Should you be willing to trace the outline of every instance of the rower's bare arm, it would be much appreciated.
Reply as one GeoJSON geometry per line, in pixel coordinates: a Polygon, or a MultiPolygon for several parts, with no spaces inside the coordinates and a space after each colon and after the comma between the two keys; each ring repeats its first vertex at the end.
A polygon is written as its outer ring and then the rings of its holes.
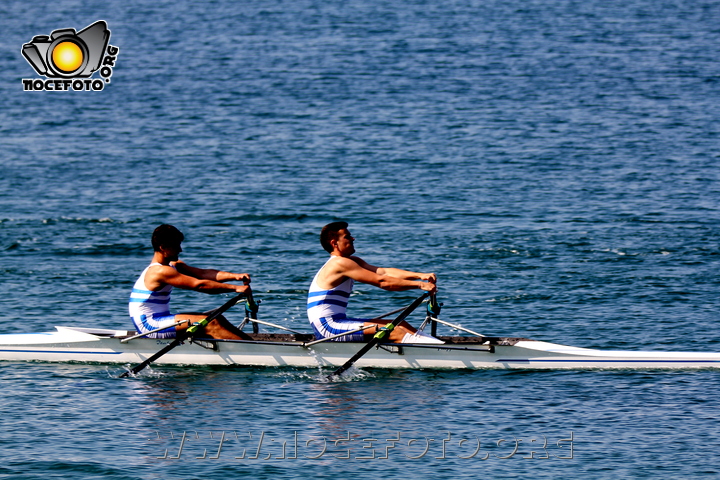
{"type": "Polygon", "coordinates": [[[181,261],[178,261],[174,264],[178,271],[186,275],[200,279],[211,280],[218,282],[241,281],[245,284],[250,284],[250,275],[246,273],[237,273],[222,271],[214,269],[204,269],[193,267],[181,261]]]}
{"type": "Polygon", "coordinates": [[[158,266],[150,269],[146,275],[146,286],[151,290],[156,290],[166,285],[171,285],[178,288],[196,291],[211,294],[216,294],[228,292],[232,292],[243,293],[250,288],[246,285],[237,285],[218,282],[213,280],[198,278],[184,274],[174,268],[167,266],[158,266]]]}
{"type": "Polygon", "coordinates": [[[404,279],[409,280],[419,280],[433,283],[437,283],[437,276],[433,273],[427,273],[413,272],[395,268],[378,268],[376,273],[404,279]]]}
{"type": "Polygon", "coordinates": [[[404,270],[396,268],[384,267],[378,267],[370,264],[358,257],[352,255],[351,259],[353,259],[358,265],[379,275],[383,275],[408,280],[419,280],[432,283],[437,283],[437,276],[433,273],[423,273],[404,270]]]}
{"type": "Polygon", "coordinates": [[[401,276],[395,276],[382,273],[385,269],[372,266],[363,261],[357,257],[353,257],[342,262],[338,262],[343,268],[342,274],[355,280],[364,283],[370,284],[385,290],[392,291],[401,291],[415,289],[419,289],[430,292],[436,292],[435,282],[427,281],[416,281],[421,279],[416,276],[414,278],[404,278],[401,276]]]}

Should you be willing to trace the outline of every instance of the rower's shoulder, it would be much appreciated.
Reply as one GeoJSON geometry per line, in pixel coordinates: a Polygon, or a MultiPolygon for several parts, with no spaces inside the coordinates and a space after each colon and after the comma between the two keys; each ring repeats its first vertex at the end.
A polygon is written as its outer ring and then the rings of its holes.
{"type": "Polygon", "coordinates": [[[146,276],[157,276],[161,277],[169,275],[173,275],[178,272],[177,264],[165,265],[157,263],[158,264],[152,264],[147,268],[147,272],[146,276]]]}
{"type": "Polygon", "coordinates": [[[357,267],[358,265],[362,265],[363,261],[358,257],[354,256],[346,257],[337,256],[333,256],[326,265],[326,267],[330,267],[330,269],[338,269],[342,270],[357,267]]]}

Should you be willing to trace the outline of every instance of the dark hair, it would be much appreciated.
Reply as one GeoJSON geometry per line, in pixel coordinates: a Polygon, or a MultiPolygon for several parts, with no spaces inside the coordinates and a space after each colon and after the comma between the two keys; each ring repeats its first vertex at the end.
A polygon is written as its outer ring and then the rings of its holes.
{"type": "Polygon", "coordinates": [[[159,251],[161,246],[179,246],[184,239],[184,235],[175,227],[164,223],[155,229],[152,236],[152,244],[154,251],[159,251]]]}
{"type": "Polygon", "coordinates": [[[322,246],[328,253],[332,253],[333,249],[330,243],[330,240],[337,240],[339,236],[338,234],[340,230],[347,229],[348,227],[348,223],[343,221],[338,221],[325,225],[322,229],[320,235],[320,242],[322,246]]]}

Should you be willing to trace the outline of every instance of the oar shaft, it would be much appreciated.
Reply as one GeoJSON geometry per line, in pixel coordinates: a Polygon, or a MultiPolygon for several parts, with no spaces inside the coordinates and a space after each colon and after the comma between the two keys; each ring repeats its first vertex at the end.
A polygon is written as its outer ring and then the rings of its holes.
{"type": "Polygon", "coordinates": [[[182,343],[182,341],[176,338],[175,340],[153,355],[141,363],[134,367],[129,371],[123,372],[119,377],[122,378],[129,376],[131,374],[136,374],[142,370],[146,367],[151,363],[162,356],[166,353],[182,343]]]}
{"type": "MultiPolygon", "coordinates": [[[[186,337],[190,337],[206,326],[208,323],[221,315],[230,308],[240,302],[241,298],[246,297],[245,293],[236,296],[215,310],[208,316],[199,322],[191,326],[185,331],[186,337]]],[[[131,374],[136,374],[148,365],[182,343],[182,339],[176,338],[175,340],[153,355],[129,371],[123,372],[120,376],[121,379],[128,376],[131,374]]]]}
{"type": "Polygon", "coordinates": [[[245,318],[242,324],[239,328],[242,329],[242,327],[250,321],[252,322],[253,333],[259,333],[259,327],[257,322],[256,322],[259,305],[255,302],[251,291],[248,291],[246,297],[245,318]]]}
{"type": "Polygon", "coordinates": [[[397,309],[379,316],[374,317],[367,320],[370,321],[379,320],[402,311],[408,307],[403,307],[398,309],[397,309]]]}
{"type": "Polygon", "coordinates": [[[348,369],[360,358],[372,348],[382,341],[388,333],[403,321],[416,308],[420,305],[429,294],[430,293],[425,293],[413,301],[409,306],[404,309],[402,313],[382,330],[375,334],[369,342],[362,348],[355,355],[339,368],[327,377],[330,378],[340,375],[348,369]]]}
{"type": "Polygon", "coordinates": [[[328,341],[330,341],[344,336],[362,331],[374,327],[378,327],[378,324],[371,324],[352,330],[328,337],[324,337],[324,338],[303,344],[303,347],[307,347],[328,341]]]}
{"type": "Polygon", "coordinates": [[[176,327],[183,324],[188,322],[188,320],[181,320],[171,325],[151,330],[147,332],[142,333],[120,340],[120,343],[126,343],[132,340],[152,334],[160,331],[165,330],[171,327],[176,327]]]}
{"type": "Polygon", "coordinates": [[[199,322],[189,327],[186,331],[187,336],[192,336],[207,325],[211,321],[218,317],[233,306],[240,302],[241,299],[247,295],[244,293],[236,296],[211,313],[211,314],[199,322]]]}

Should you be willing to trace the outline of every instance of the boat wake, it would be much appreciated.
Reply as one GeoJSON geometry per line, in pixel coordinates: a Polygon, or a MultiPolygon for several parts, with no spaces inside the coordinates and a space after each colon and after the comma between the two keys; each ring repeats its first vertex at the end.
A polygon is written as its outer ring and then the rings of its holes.
{"type": "Polygon", "coordinates": [[[341,375],[333,376],[329,375],[337,369],[334,367],[325,368],[321,366],[316,369],[308,369],[279,372],[279,376],[285,379],[286,383],[303,382],[321,383],[325,384],[330,383],[342,383],[367,380],[377,378],[374,374],[356,367],[352,367],[341,375]]]}
{"type": "MultiPolygon", "coordinates": [[[[122,371],[129,373],[126,378],[160,378],[165,377],[170,375],[170,372],[166,370],[166,371],[155,370],[148,366],[148,367],[137,373],[133,373],[131,369],[132,369],[133,365],[126,364],[122,366],[122,371]]],[[[120,372],[116,369],[112,369],[108,367],[106,371],[109,377],[118,378],[122,372],[120,372]]]]}

